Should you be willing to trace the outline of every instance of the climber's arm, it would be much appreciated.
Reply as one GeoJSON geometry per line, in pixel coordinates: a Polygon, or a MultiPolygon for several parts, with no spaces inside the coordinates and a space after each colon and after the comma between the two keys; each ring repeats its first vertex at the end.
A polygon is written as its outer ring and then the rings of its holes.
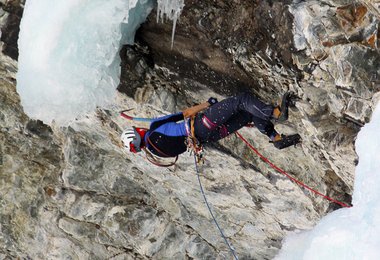
{"type": "Polygon", "coordinates": [[[186,118],[194,116],[199,112],[219,102],[218,101],[216,98],[210,97],[207,102],[202,103],[198,105],[188,108],[187,109],[183,111],[183,115],[185,119],[186,118]]]}
{"type": "Polygon", "coordinates": [[[199,112],[209,107],[210,105],[210,103],[209,102],[205,102],[203,103],[202,103],[186,109],[183,111],[183,115],[185,119],[186,118],[194,116],[199,112]]]}

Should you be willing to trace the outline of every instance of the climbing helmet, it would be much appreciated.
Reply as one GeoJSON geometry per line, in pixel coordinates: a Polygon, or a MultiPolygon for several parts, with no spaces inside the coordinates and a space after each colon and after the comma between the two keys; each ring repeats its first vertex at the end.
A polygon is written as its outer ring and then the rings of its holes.
{"type": "Polygon", "coordinates": [[[136,153],[141,151],[141,137],[139,133],[136,129],[135,127],[131,127],[124,130],[121,136],[121,139],[123,143],[125,148],[129,151],[136,153]]]}

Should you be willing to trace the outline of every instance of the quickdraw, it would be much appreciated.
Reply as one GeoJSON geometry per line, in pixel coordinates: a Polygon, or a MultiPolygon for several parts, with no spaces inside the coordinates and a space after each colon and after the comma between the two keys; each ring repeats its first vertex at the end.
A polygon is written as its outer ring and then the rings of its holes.
{"type": "Polygon", "coordinates": [[[203,147],[196,138],[194,132],[194,117],[190,117],[192,118],[185,118],[185,127],[188,135],[185,142],[186,145],[191,155],[193,152],[196,157],[198,165],[200,162],[204,163],[203,150],[204,152],[203,147]]]}

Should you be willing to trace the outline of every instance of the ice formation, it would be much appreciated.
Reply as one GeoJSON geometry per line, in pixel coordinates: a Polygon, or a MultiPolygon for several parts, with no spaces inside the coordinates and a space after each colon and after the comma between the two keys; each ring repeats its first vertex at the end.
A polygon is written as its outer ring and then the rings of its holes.
{"type": "Polygon", "coordinates": [[[276,259],[308,260],[317,259],[363,259],[372,260],[379,259],[380,251],[380,181],[380,156],[379,152],[380,148],[380,138],[378,134],[380,130],[380,107],[377,106],[370,123],[365,125],[359,133],[356,143],[356,150],[359,156],[359,163],[356,169],[355,181],[353,199],[353,207],[338,210],[324,217],[320,222],[313,230],[291,235],[287,237],[283,246],[282,250],[276,259]]]}
{"type": "Polygon", "coordinates": [[[65,125],[78,116],[93,110],[98,106],[106,106],[112,102],[119,81],[120,67],[119,69],[120,60],[118,52],[122,44],[133,43],[135,32],[153,8],[153,0],[90,0],[69,0],[63,1],[40,0],[36,1],[26,1],[24,12],[20,27],[19,44],[19,69],[17,77],[17,90],[20,95],[24,111],[32,118],[38,118],[49,124],[54,119],[59,125],[65,125]]]}
{"type": "Polygon", "coordinates": [[[159,22],[159,20],[164,21],[165,17],[166,18],[170,20],[173,21],[172,35],[171,42],[171,47],[173,47],[175,30],[177,21],[181,13],[184,6],[184,0],[157,0],[157,5],[158,3],[157,10],[157,22],[159,22]]]}

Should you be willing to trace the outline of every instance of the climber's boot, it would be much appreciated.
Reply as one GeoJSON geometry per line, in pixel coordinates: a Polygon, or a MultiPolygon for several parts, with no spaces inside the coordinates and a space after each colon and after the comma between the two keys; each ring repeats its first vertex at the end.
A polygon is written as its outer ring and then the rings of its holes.
{"type": "Polygon", "coordinates": [[[283,96],[281,101],[281,105],[276,107],[275,108],[273,112],[273,118],[279,122],[282,122],[287,120],[288,118],[288,110],[289,106],[295,106],[295,102],[296,96],[292,91],[287,91],[283,96]]]}
{"type": "Polygon", "coordinates": [[[291,135],[279,135],[272,141],[274,145],[277,149],[283,149],[293,145],[295,146],[297,144],[301,142],[301,136],[298,134],[295,134],[291,135]]]}

